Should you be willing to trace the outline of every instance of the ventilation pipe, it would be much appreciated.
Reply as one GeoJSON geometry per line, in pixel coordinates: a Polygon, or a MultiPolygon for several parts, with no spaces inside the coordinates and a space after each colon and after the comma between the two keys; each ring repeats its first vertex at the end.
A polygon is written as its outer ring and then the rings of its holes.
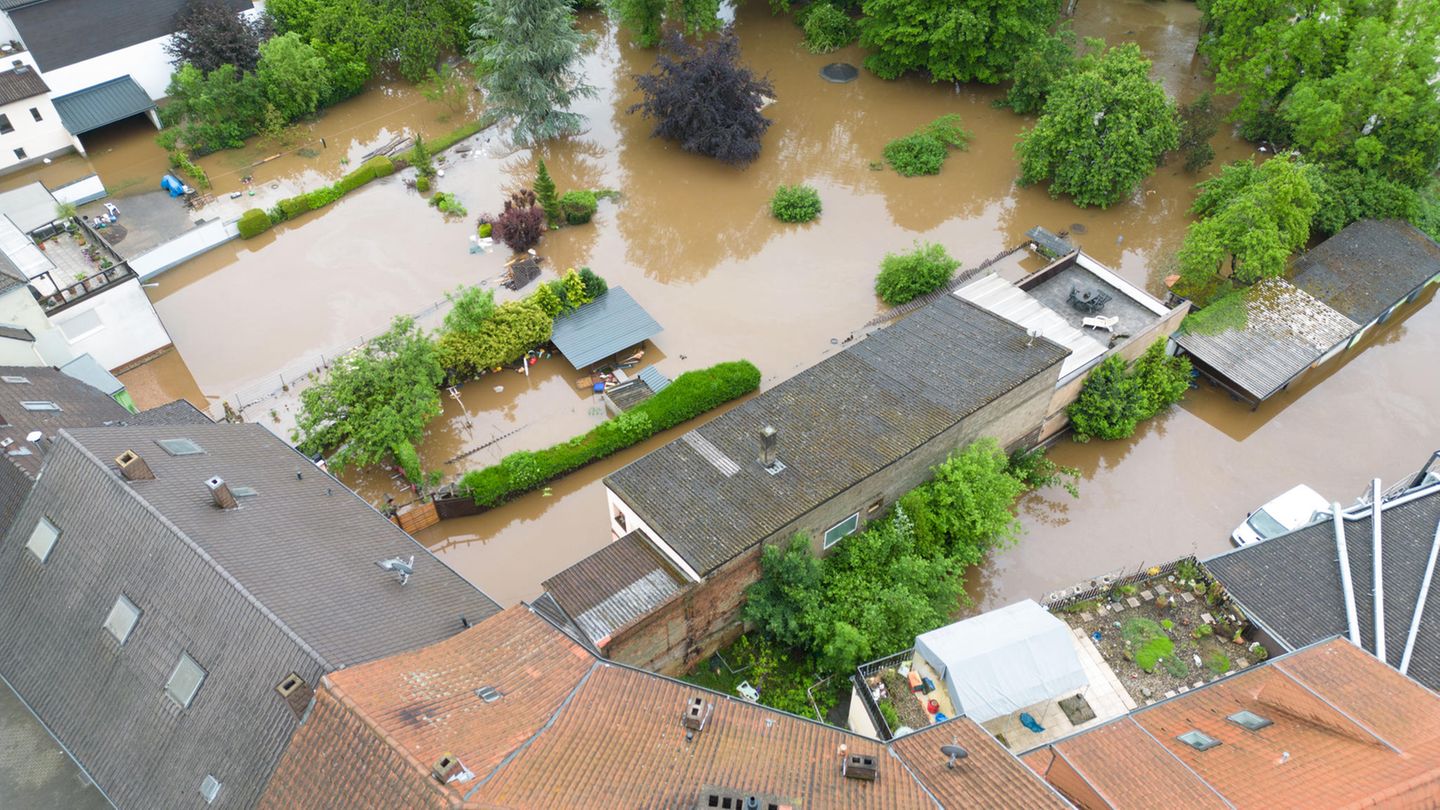
{"type": "Polygon", "coordinates": [[[1349,640],[1358,647],[1362,646],[1359,629],[1357,611],[1348,551],[1344,528],[1344,518],[1339,502],[1332,502],[1331,509],[1339,563],[1339,568],[1345,607],[1349,640]]]}

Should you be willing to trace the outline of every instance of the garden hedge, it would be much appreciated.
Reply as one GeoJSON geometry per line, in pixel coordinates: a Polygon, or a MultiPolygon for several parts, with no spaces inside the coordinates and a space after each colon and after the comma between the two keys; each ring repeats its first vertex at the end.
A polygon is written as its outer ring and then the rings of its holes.
{"type": "Polygon", "coordinates": [[[255,208],[244,212],[237,222],[237,227],[241,238],[248,239],[258,235],[269,229],[273,224],[268,214],[263,209],[255,208]]]}
{"type": "Polygon", "coordinates": [[[757,389],[760,382],[760,372],[750,361],[740,360],[684,373],[656,395],[622,414],[597,426],[587,433],[543,450],[512,453],[496,465],[467,473],[461,479],[460,490],[482,507],[491,507],[553,479],[624,449],[757,389]]]}
{"type": "MultiPolygon", "coordinates": [[[[272,224],[292,219],[306,212],[322,208],[336,201],[346,194],[380,177],[389,176],[394,170],[394,162],[388,157],[381,155],[367,160],[355,170],[345,175],[336,183],[293,197],[280,200],[276,206],[269,211],[267,219],[272,224]]],[[[255,234],[247,235],[243,226],[241,230],[241,238],[249,238],[255,234]]]]}

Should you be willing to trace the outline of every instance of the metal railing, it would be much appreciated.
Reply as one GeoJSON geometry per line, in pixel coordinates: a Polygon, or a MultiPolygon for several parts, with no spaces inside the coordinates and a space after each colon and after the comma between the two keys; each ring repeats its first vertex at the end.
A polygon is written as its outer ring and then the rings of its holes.
{"type": "Polygon", "coordinates": [[[1188,562],[1203,570],[1198,561],[1192,554],[1157,566],[1146,566],[1142,563],[1134,572],[1127,574],[1123,573],[1124,569],[1088,580],[1071,587],[1052,592],[1042,601],[1042,606],[1052,612],[1072,604],[1087,601],[1101,597],[1117,587],[1136,583],[1154,578],[1164,578],[1175,572],[1181,563],[1188,562]]]}
{"type": "Polygon", "coordinates": [[[868,679],[884,669],[896,669],[900,664],[913,658],[914,647],[898,653],[858,665],[855,674],[851,676],[851,681],[860,700],[865,708],[881,739],[887,741],[893,738],[895,732],[889,726],[872,694],[868,679]]]}

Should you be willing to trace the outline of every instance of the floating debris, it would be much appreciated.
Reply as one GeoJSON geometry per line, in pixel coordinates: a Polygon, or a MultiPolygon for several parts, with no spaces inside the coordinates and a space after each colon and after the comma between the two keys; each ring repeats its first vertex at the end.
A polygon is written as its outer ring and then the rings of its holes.
{"type": "Polygon", "coordinates": [[[832,83],[848,83],[858,78],[859,72],[854,65],[847,63],[832,63],[824,66],[820,72],[821,77],[832,83]]]}

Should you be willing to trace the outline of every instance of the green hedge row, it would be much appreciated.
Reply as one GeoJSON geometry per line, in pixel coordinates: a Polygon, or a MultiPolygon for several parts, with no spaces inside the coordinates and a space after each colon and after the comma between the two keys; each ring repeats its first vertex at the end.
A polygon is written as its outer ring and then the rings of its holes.
{"type": "Polygon", "coordinates": [[[460,489],[480,506],[491,507],[553,479],[624,449],[757,389],[760,383],[760,372],[751,362],[743,360],[722,363],[707,369],[686,372],[649,400],[571,440],[539,451],[520,451],[506,456],[499,464],[466,473],[461,480],[460,489]]]}
{"type": "Polygon", "coordinates": [[[268,211],[257,209],[250,209],[243,214],[238,225],[241,237],[248,239],[283,221],[294,218],[306,212],[325,207],[352,191],[376,179],[393,173],[395,166],[390,158],[380,155],[366,161],[335,183],[298,196],[284,199],[268,211]]]}

